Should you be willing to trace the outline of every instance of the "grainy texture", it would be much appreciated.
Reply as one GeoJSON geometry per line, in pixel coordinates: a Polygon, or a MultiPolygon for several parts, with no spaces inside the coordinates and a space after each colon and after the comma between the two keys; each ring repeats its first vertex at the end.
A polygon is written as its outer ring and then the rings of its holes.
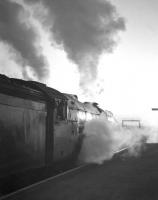
{"type": "Polygon", "coordinates": [[[63,200],[67,199],[72,200],[106,200],[149,200],[158,199],[158,192],[157,188],[158,182],[158,144],[147,145],[147,146],[143,153],[138,157],[127,157],[120,155],[115,156],[112,160],[108,161],[101,165],[92,165],[89,169],[88,167],[78,173],[74,173],[69,176],[66,176],[40,185],[28,191],[22,192],[21,194],[15,195],[13,199],[23,199],[36,200],[34,199],[43,200],[51,199],[56,200],[63,200]]]}

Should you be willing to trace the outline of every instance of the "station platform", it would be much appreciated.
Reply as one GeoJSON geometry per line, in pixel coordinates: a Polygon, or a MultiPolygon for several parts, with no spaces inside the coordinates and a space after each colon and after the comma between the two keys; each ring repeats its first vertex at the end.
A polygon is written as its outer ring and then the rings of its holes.
{"type": "Polygon", "coordinates": [[[142,153],[138,157],[127,156],[127,152],[123,152],[115,155],[111,160],[107,161],[100,165],[98,164],[87,165],[87,166],[68,174],[47,180],[28,188],[2,198],[2,199],[13,200],[79,200],[158,200],[158,144],[146,144],[146,145],[142,153]]]}

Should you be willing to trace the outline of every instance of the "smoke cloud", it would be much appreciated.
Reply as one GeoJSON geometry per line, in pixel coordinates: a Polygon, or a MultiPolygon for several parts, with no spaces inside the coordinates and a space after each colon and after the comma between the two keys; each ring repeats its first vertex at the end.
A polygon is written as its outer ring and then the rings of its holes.
{"type": "MultiPolygon", "coordinates": [[[[116,36],[118,31],[121,31],[125,29],[125,23],[123,18],[119,16],[114,5],[112,5],[109,1],[105,0],[41,0],[29,0],[29,2],[34,3],[42,3],[48,11],[47,16],[42,20],[45,27],[49,28],[53,42],[55,40],[58,45],[64,48],[69,58],[78,65],[80,74],[80,85],[85,92],[89,89],[90,83],[95,82],[97,75],[97,67],[99,56],[104,52],[112,52],[113,49],[117,42],[116,36]]],[[[40,16],[37,10],[36,16],[40,16]]]]}
{"type": "Polygon", "coordinates": [[[104,160],[109,159],[112,157],[114,149],[113,142],[113,137],[111,133],[110,129],[103,119],[102,120],[96,119],[97,120],[92,120],[86,123],[84,130],[85,137],[83,143],[79,158],[79,161],[83,162],[92,163],[102,163],[104,160]]]}
{"type": "MultiPolygon", "coordinates": [[[[45,57],[41,54],[39,46],[36,46],[37,43],[39,38],[38,39],[38,34],[34,27],[30,24],[28,19],[27,22],[22,19],[24,19],[22,16],[27,13],[26,12],[23,6],[15,2],[7,0],[0,0],[0,40],[4,43],[10,45],[10,51],[14,51],[16,56],[14,58],[18,64],[19,63],[22,67],[23,75],[27,75],[27,70],[33,71],[39,79],[46,77],[48,72],[47,70],[45,57]]],[[[27,19],[29,18],[27,15],[27,19]]]]}
{"type": "Polygon", "coordinates": [[[85,136],[82,147],[79,157],[79,162],[94,163],[102,164],[104,161],[112,158],[115,153],[116,152],[122,149],[127,148],[128,148],[128,152],[127,150],[123,155],[123,157],[130,156],[139,156],[144,149],[145,147],[145,143],[157,143],[158,141],[158,129],[148,128],[137,129],[139,128],[127,129],[120,127],[122,126],[111,124],[105,121],[107,120],[103,118],[101,119],[95,119],[90,121],[85,124],[84,132],[85,136]]]}

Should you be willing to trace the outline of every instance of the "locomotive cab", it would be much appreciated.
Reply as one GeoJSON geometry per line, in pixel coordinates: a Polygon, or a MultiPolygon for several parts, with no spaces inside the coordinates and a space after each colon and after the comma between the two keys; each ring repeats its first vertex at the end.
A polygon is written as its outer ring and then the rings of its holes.
{"type": "Polygon", "coordinates": [[[75,148],[76,143],[78,138],[78,131],[77,120],[74,115],[71,115],[70,110],[68,105],[68,101],[63,100],[59,99],[55,99],[54,119],[54,161],[59,161],[65,159],[71,158],[73,155],[75,148]]]}

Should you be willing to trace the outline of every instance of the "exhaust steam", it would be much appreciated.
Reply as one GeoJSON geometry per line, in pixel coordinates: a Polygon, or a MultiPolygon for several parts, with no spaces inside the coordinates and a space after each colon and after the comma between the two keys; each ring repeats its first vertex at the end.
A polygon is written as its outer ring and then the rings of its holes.
{"type": "Polygon", "coordinates": [[[124,148],[128,148],[128,149],[127,153],[123,155],[125,156],[139,156],[144,149],[145,147],[145,143],[154,143],[158,142],[158,132],[156,129],[148,128],[144,128],[140,129],[136,128],[132,129],[125,129],[118,125],[109,124],[109,122],[106,122],[104,118],[100,119],[95,119],[90,121],[85,124],[84,132],[85,136],[82,147],[79,157],[79,162],[90,163],[96,163],[100,164],[107,160],[111,159],[115,153],[116,152],[124,148]]]}

